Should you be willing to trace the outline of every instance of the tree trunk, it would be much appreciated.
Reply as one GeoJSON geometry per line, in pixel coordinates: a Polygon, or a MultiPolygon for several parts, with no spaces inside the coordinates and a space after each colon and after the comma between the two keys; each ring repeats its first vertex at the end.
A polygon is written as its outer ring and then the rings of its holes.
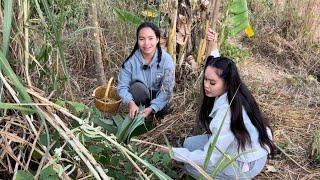
{"type": "Polygon", "coordinates": [[[99,82],[102,85],[106,84],[106,79],[104,71],[104,64],[103,66],[100,39],[99,34],[100,36],[100,30],[97,15],[96,0],[91,0],[90,12],[91,18],[90,17],[91,23],[94,27],[95,27],[93,31],[93,36],[94,40],[93,44],[94,52],[94,57],[97,74],[98,74],[99,82]]]}

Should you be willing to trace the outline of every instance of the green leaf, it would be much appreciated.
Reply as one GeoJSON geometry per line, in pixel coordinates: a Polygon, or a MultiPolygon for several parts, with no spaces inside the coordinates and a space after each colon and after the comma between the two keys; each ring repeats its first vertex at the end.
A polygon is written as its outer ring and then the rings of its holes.
{"type": "Polygon", "coordinates": [[[133,171],[133,167],[131,163],[127,162],[125,163],[124,164],[124,168],[127,174],[131,174],[133,171]]]}
{"type": "Polygon", "coordinates": [[[110,159],[109,155],[101,155],[100,157],[99,155],[98,162],[104,165],[106,165],[110,163],[110,159]]]}
{"type": "Polygon", "coordinates": [[[231,35],[235,35],[242,31],[248,26],[249,26],[248,13],[246,12],[238,15],[236,15],[232,17],[233,25],[232,29],[231,30],[231,35]]]}
{"type": "Polygon", "coordinates": [[[73,111],[77,113],[82,112],[86,107],[87,106],[82,103],[76,102],[69,102],[72,107],[73,111]]]}
{"type": "Polygon", "coordinates": [[[118,126],[116,137],[117,135],[117,137],[119,141],[123,141],[125,137],[125,135],[132,121],[129,116],[126,116],[123,122],[120,127],[120,129],[118,126]]]}
{"type": "Polygon", "coordinates": [[[161,156],[160,152],[155,152],[157,153],[154,153],[151,159],[150,159],[152,163],[156,163],[160,161],[161,160],[161,156]]]}
{"type": "Polygon", "coordinates": [[[16,179],[14,180],[34,180],[34,178],[31,174],[21,170],[18,170],[16,175],[16,179]]]}
{"type": "MultiPolygon", "coordinates": [[[[40,144],[45,146],[49,146],[48,141],[48,140],[47,136],[48,138],[47,134],[41,134],[39,138],[40,140],[40,144]]],[[[50,135],[49,133],[49,139],[51,142],[52,137],[51,133],[50,135]]]]}
{"type": "Polygon", "coordinates": [[[122,116],[118,114],[117,115],[112,117],[112,119],[113,119],[115,123],[118,128],[121,127],[122,124],[124,120],[122,116]]]}
{"type": "Polygon", "coordinates": [[[113,156],[112,156],[110,160],[111,164],[116,165],[118,165],[120,160],[120,157],[116,155],[115,155],[113,156]]]}
{"type": "MultiPolygon", "coordinates": [[[[124,137],[124,140],[125,138],[126,142],[129,142],[131,138],[131,136],[135,129],[136,129],[142,125],[146,126],[145,125],[144,118],[142,114],[140,112],[131,123],[124,137]]],[[[145,128],[147,131],[146,127],[145,128]]]]}
{"type": "Polygon", "coordinates": [[[230,8],[230,12],[233,14],[238,14],[248,11],[247,5],[247,1],[245,0],[233,0],[231,5],[230,8]]]}
{"type": "Polygon", "coordinates": [[[89,146],[88,150],[93,154],[97,154],[101,153],[104,149],[103,147],[92,145],[94,146],[89,146]]]}
{"type": "Polygon", "coordinates": [[[233,0],[230,6],[231,17],[232,21],[231,35],[233,36],[244,30],[249,24],[249,16],[247,4],[247,0],[233,0]]]}
{"type": "Polygon", "coordinates": [[[116,15],[117,15],[119,19],[123,20],[125,22],[130,22],[136,25],[138,25],[142,23],[142,19],[139,17],[128,11],[121,9],[115,8],[114,10],[116,15]]]}
{"type": "Polygon", "coordinates": [[[50,166],[46,168],[41,170],[40,175],[40,180],[59,180],[59,177],[57,173],[53,168],[53,166],[50,166]]]}
{"type": "Polygon", "coordinates": [[[42,157],[42,155],[36,151],[34,151],[33,150],[32,157],[38,160],[40,160],[42,157]]]}
{"type": "Polygon", "coordinates": [[[54,103],[62,107],[66,107],[66,101],[61,99],[58,99],[54,101],[54,103]]]}
{"type": "Polygon", "coordinates": [[[105,119],[100,117],[93,117],[89,120],[92,122],[96,125],[100,126],[107,130],[110,133],[116,133],[116,129],[113,125],[113,121],[109,119],[105,119]]]}

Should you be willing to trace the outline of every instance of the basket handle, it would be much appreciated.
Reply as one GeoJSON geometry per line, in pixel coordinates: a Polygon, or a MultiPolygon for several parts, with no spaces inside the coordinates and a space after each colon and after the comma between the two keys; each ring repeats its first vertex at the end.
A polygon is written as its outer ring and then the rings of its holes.
{"type": "Polygon", "coordinates": [[[107,101],[110,89],[113,82],[113,77],[111,77],[108,82],[105,93],[104,98],[103,98],[105,102],[107,101]]]}

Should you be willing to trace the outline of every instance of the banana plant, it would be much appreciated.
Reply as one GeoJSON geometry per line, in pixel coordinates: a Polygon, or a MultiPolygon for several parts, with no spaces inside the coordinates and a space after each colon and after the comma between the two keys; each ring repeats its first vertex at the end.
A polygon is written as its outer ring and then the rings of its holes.
{"type": "Polygon", "coordinates": [[[246,34],[251,37],[254,33],[252,28],[249,22],[249,13],[247,4],[247,0],[232,0],[228,2],[227,1],[226,9],[224,17],[222,21],[221,33],[219,43],[220,46],[225,43],[226,39],[230,36],[234,36],[241,32],[241,31],[245,30],[246,34]],[[231,23],[230,25],[227,23],[229,19],[231,19],[231,23]]]}

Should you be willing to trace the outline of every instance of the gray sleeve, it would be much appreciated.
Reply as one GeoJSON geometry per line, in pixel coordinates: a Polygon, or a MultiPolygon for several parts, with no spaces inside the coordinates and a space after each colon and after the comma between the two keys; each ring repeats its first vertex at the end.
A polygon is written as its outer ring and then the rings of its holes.
{"type": "Polygon", "coordinates": [[[164,70],[164,75],[162,80],[162,84],[159,93],[158,93],[156,98],[151,101],[150,105],[152,109],[156,112],[162,110],[169,101],[173,94],[173,90],[175,83],[175,66],[173,61],[169,55],[170,58],[165,65],[164,70]]]}
{"type": "Polygon", "coordinates": [[[119,95],[122,99],[122,102],[125,102],[123,103],[128,104],[133,98],[131,93],[129,92],[131,80],[131,74],[130,63],[129,65],[128,62],[126,62],[124,68],[121,68],[118,78],[118,82],[117,91],[119,95]]]}

